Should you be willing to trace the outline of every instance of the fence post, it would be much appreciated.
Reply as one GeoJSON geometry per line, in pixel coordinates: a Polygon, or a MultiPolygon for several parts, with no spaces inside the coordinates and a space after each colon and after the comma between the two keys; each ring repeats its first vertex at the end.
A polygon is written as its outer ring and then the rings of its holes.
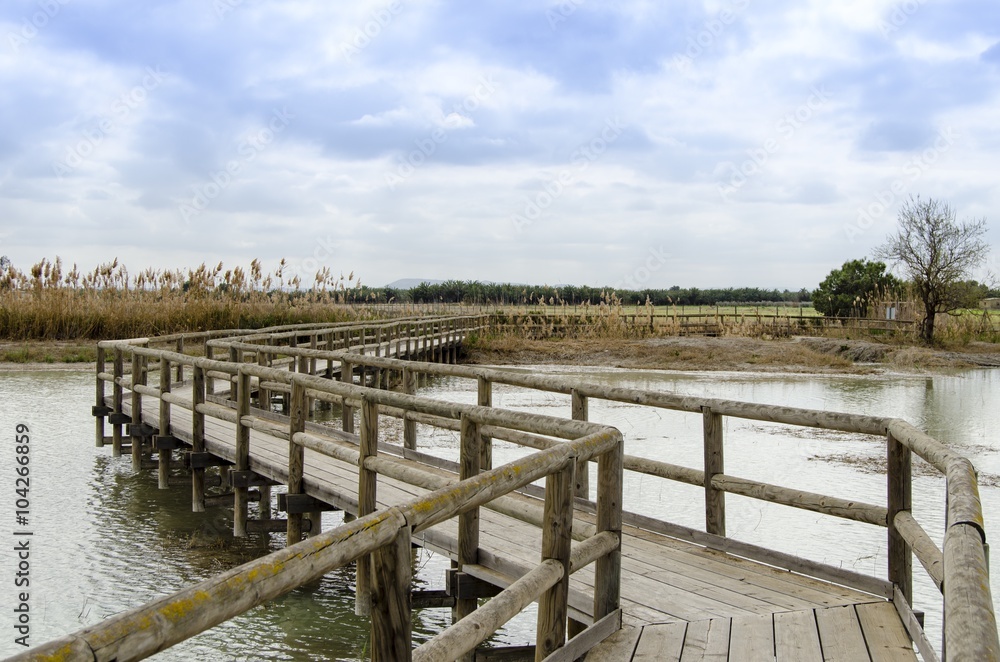
{"type": "Polygon", "coordinates": [[[725,507],[725,493],[712,485],[712,479],[715,475],[724,473],[723,434],[722,415],[713,413],[709,407],[703,407],[704,441],[704,479],[706,518],[706,532],[720,536],[726,536],[725,507]]]}
{"type": "MultiPolygon", "coordinates": [[[[289,433],[288,477],[287,494],[303,494],[304,457],[304,447],[294,442],[294,435],[304,431],[307,417],[306,404],[306,390],[304,385],[297,379],[293,377],[291,385],[291,395],[289,407],[290,422],[289,433]]],[[[294,545],[302,540],[302,514],[288,512],[286,526],[286,545],[294,545]]]]}
{"type": "MultiPolygon", "coordinates": [[[[416,438],[416,421],[412,420],[408,418],[404,418],[403,427],[403,437],[404,447],[411,450],[416,450],[417,445],[416,438]]],[[[417,389],[416,382],[416,374],[409,368],[404,367],[402,371],[402,382],[403,392],[409,395],[415,395],[417,389]]]]}
{"type": "MultiPolygon", "coordinates": [[[[350,433],[354,433],[354,407],[347,405],[346,398],[342,400],[342,428],[344,432],[350,433]]],[[[349,384],[353,384],[353,364],[346,358],[341,359],[340,381],[349,384]]]]}
{"type": "Polygon", "coordinates": [[[372,662],[407,662],[412,659],[411,635],[412,631],[411,594],[412,569],[411,532],[409,525],[403,524],[393,541],[372,553],[371,633],[372,647],[372,662]]]}
{"type": "Polygon", "coordinates": [[[543,527],[542,532],[542,561],[556,559],[563,565],[563,575],[560,581],[541,595],[538,602],[535,661],[539,662],[565,644],[568,609],[568,597],[573,515],[573,500],[575,460],[569,460],[564,468],[546,477],[543,527]]]}
{"type": "MultiPolygon", "coordinates": [[[[184,378],[184,363],[178,362],[176,366],[176,377],[175,381],[182,382],[184,378]]],[[[184,337],[183,335],[176,340],[176,352],[183,355],[184,349],[184,337]]]]}
{"type": "MultiPolygon", "coordinates": [[[[171,406],[163,396],[171,392],[171,365],[168,359],[161,357],[160,364],[159,386],[160,390],[158,427],[160,436],[170,436],[171,414],[171,406]]],[[[160,448],[158,462],[158,489],[168,489],[170,465],[172,452],[169,448],[160,448]]]]}
{"type": "MultiPolygon", "coordinates": [[[[480,446],[480,425],[463,413],[461,420],[460,481],[477,476],[480,472],[481,451],[480,446]]],[[[464,564],[478,564],[479,538],[479,508],[474,508],[458,516],[458,548],[457,571],[461,572],[464,564]]],[[[476,598],[456,599],[452,612],[454,623],[475,611],[478,605],[476,598]]]]}
{"type": "Polygon", "coordinates": [[[619,545],[617,549],[598,559],[595,563],[594,594],[594,618],[595,622],[620,608],[621,548],[624,444],[623,439],[619,436],[616,447],[598,457],[597,532],[609,531],[618,538],[619,545]]]}
{"type": "MultiPolygon", "coordinates": [[[[204,368],[196,365],[193,369],[192,411],[192,452],[204,452],[205,448],[204,433],[205,429],[204,414],[198,410],[198,406],[205,402],[207,385],[204,368]]],[[[192,512],[205,512],[205,499],[204,468],[192,468],[191,472],[192,482],[192,512]]]]}
{"type": "MultiPolygon", "coordinates": [[[[116,346],[113,351],[113,406],[113,413],[117,416],[116,420],[121,421],[120,416],[122,415],[123,389],[120,382],[124,374],[124,364],[123,353],[120,347],[116,346]]],[[[122,445],[122,425],[119,421],[112,424],[112,457],[120,457],[122,445]]]]}
{"type": "MultiPolygon", "coordinates": [[[[582,461],[577,463],[575,471],[575,487],[574,492],[575,496],[589,500],[590,496],[589,479],[589,461],[582,461]]],[[[574,388],[571,392],[571,400],[572,420],[587,421],[589,413],[588,398],[580,394],[574,388]]]]}
{"type": "MultiPolygon", "coordinates": [[[[377,455],[378,431],[378,403],[368,396],[362,396],[359,452],[358,517],[363,517],[375,511],[376,506],[377,474],[364,466],[366,457],[377,455]]],[[[368,616],[371,612],[371,583],[372,560],[371,555],[363,555],[356,560],[356,594],[355,613],[359,616],[368,616]]]]}
{"type": "MultiPolygon", "coordinates": [[[[209,360],[214,360],[214,346],[209,344],[210,336],[206,334],[205,343],[205,358],[209,360]]],[[[205,376],[206,382],[206,395],[215,395],[215,378],[205,376]]]]}
{"type": "Polygon", "coordinates": [[[911,549],[896,528],[894,519],[898,512],[912,510],[912,476],[911,472],[912,454],[910,450],[896,439],[891,433],[887,433],[887,447],[888,457],[887,470],[888,492],[887,496],[888,510],[887,522],[888,528],[888,567],[889,581],[899,587],[908,604],[912,604],[912,554],[911,549]]]}
{"type": "Polygon", "coordinates": [[[141,433],[142,415],[142,395],[134,386],[146,384],[145,357],[137,354],[133,350],[132,356],[131,383],[131,423],[130,427],[132,467],[134,471],[140,471],[142,459],[142,437],[141,433]]]}
{"type": "MultiPolygon", "coordinates": [[[[481,433],[480,438],[480,471],[487,471],[493,468],[492,457],[492,437],[481,433]]],[[[481,376],[477,378],[478,386],[477,405],[484,407],[492,407],[492,382],[481,376]]]]}
{"type": "MultiPolygon", "coordinates": [[[[97,350],[96,367],[95,404],[99,411],[104,411],[105,403],[105,381],[99,376],[106,370],[105,355],[105,349],[98,344],[97,350]]],[[[95,415],[95,443],[97,447],[104,447],[105,415],[95,415]]]]}
{"type": "MultiPolygon", "coordinates": [[[[242,422],[243,417],[250,415],[251,382],[251,375],[241,366],[238,373],[236,385],[237,393],[236,449],[235,466],[236,471],[249,471],[250,439],[251,429],[242,422]]],[[[247,487],[234,487],[234,504],[233,535],[237,537],[244,537],[248,534],[246,529],[248,513],[247,487]]]]}
{"type": "MultiPolygon", "coordinates": [[[[258,384],[258,406],[267,412],[271,412],[271,395],[269,391],[263,387],[264,378],[260,378],[258,384]]],[[[261,347],[257,352],[257,362],[260,367],[270,367],[270,361],[269,356],[261,347]]]]}

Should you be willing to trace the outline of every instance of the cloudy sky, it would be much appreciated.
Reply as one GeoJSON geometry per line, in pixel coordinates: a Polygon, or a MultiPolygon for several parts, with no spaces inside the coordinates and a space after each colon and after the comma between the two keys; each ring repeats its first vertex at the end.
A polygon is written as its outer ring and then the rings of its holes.
{"type": "Polygon", "coordinates": [[[866,256],[894,229],[898,204],[911,194],[948,200],[962,218],[988,218],[994,273],[1000,246],[1000,167],[1000,4],[990,0],[744,0],[655,2],[651,0],[454,2],[414,0],[332,3],[315,0],[3,0],[0,16],[0,248],[20,268],[57,256],[86,270],[117,257],[135,271],[219,262],[246,266],[255,256],[272,270],[282,256],[308,278],[319,266],[355,274],[376,287],[401,277],[611,285],[630,279],[644,286],[811,288],[843,261],[866,256]]]}

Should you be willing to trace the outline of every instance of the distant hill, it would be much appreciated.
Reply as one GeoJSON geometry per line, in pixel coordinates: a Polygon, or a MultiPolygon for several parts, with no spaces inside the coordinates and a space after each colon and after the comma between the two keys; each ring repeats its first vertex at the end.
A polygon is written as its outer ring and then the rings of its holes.
{"type": "Polygon", "coordinates": [[[425,282],[432,285],[438,285],[447,282],[444,280],[434,279],[402,278],[387,284],[385,287],[397,289],[402,289],[407,290],[416,287],[425,282]]]}

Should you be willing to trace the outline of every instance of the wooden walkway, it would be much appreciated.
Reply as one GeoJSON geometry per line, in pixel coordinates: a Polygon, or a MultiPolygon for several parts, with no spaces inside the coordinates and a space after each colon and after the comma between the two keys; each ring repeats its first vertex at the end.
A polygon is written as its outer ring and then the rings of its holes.
{"type": "MultiPolygon", "coordinates": [[[[587,660],[772,660],[776,650],[787,660],[916,660],[909,639],[892,604],[871,594],[780,569],[628,525],[622,529],[622,631],[590,654],[587,660]],[[819,645],[825,658],[807,656],[819,645]],[[785,657],[785,652],[802,650],[802,656],[785,657]]],[[[463,566],[466,573],[505,588],[537,564],[541,533],[538,527],[484,508],[480,514],[479,564],[463,566]]],[[[304,492],[347,512],[357,514],[358,467],[306,449],[304,468],[304,492]]],[[[253,430],[250,441],[250,470],[282,484],[288,481],[288,441],[253,430]]],[[[583,624],[592,624],[593,570],[586,569],[572,576],[570,583],[570,616],[583,624]]],[[[452,519],[413,536],[413,542],[455,560],[458,556],[457,521],[452,519]]],[[[225,460],[235,461],[235,424],[217,419],[205,419],[205,450],[225,460]]],[[[378,508],[387,508],[428,492],[412,485],[379,476],[378,508]]],[[[190,417],[173,416],[172,435],[190,441],[190,417]]],[[[143,420],[157,421],[158,400],[144,399],[143,420]]],[[[457,473],[421,464],[420,470],[457,481],[457,473]]],[[[524,494],[513,496],[527,508],[542,509],[542,501],[524,494]]],[[[577,510],[574,528],[592,526],[595,518],[577,510]]],[[[358,436],[331,429],[331,434],[358,444],[358,436]]],[[[190,397],[189,386],[171,391],[181,397],[190,397]]],[[[127,399],[122,410],[132,414],[127,399]]]]}

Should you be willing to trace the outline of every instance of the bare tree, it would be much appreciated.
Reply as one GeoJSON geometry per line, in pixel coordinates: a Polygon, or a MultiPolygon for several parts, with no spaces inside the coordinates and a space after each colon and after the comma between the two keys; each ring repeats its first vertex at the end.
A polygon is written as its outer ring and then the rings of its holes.
{"type": "Polygon", "coordinates": [[[898,212],[898,230],[874,251],[874,256],[900,265],[904,275],[911,283],[924,308],[924,316],[920,328],[921,339],[929,345],[933,340],[935,317],[938,313],[951,312],[961,307],[963,298],[959,285],[977,267],[984,262],[989,252],[989,246],[983,238],[986,231],[986,219],[976,219],[957,224],[951,205],[933,199],[923,200],[911,197],[898,212]]]}

